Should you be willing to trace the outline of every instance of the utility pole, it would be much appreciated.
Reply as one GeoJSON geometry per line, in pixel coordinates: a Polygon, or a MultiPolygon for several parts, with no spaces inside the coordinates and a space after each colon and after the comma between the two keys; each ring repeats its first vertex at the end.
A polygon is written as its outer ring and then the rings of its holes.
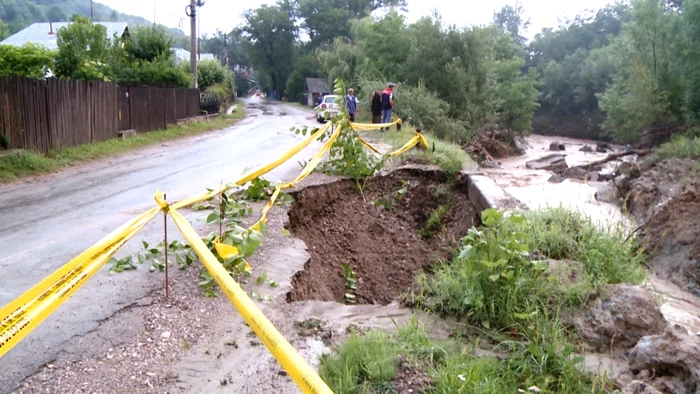
{"type": "Polygon", "coordinates": [[[197,30],[196,7],[195,0],[190,0],[190,5],[186,9],[186,14],[190,17],[191,21],[191,29],[190,62],[191,72],[193,76],[194,84],[194,88],[198,88],[197,73],[197,30]]]}
{"type": "Polygon", "coordinates": [[[91,12],[90,16],[91,22],[94,22],[93,13],[93,0],[90,0],[90,12],[91,12]]]}

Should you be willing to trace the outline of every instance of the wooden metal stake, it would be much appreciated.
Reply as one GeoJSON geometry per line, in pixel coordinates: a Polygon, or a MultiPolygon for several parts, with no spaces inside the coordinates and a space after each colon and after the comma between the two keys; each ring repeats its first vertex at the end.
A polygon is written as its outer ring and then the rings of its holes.
{"type": "MultiPolygon", "coordinates": [[[[168,250],[167,227],[167,210],[164,210],[164,253],[165,275],[165,298],[167,299],[169,296],[169,292],[168,263],[168,250]]],[[[166,199],[166,195],[164,194],[163,198],[166,199]]]]}

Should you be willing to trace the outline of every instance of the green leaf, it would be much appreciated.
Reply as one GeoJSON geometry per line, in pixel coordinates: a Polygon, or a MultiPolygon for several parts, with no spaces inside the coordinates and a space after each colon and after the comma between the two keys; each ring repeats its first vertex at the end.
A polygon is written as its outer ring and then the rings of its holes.
{"type": "Polygon", "coordinates": [[[493,274],[495,275],[490,275],[489,278],[492,282],[494,282],[498,280],[500,276],[499,274],[493,274]]]}
{"type": "Polygon", "coordinates": [[[537,311],[533,311],[535,312],[527,313],[515,313],[514,316],[518,319],[522,320],[526,320],[531,318],[537,315],[537,311]]]}
{"type": "Polygon", "coordinates": [[[144,249],[148,249],[149,248],[149,244],[145,241],[142,241],[142,244],[144,249]]]}
{"type": "Polygon", "coordinates": [[[458,258],[461,259],[466,259],[470,258],[473,254],[473,247],[470,245],[465,245],[460,252],[458,258]]]}
{"type": "Polygon", "coordinates": [[[221,220],[220,216],[218,212],[214,211],[208,215],[206,219],[206,223],[209,224],[219,223],[221,220]]]}
{"type": "Polygon", "coordinates": [[[290,234],[290,232],[286,229],[283,228],[281,231],[282,235],[285,236],[289,236],[290,234]]]}
{"type": "Polygon", "coordinates": [[[279,287],[279,285],[276,281],[272,280],[271,281],[270,279],[269,284],[271,287],[275,288],[279,287]]]}

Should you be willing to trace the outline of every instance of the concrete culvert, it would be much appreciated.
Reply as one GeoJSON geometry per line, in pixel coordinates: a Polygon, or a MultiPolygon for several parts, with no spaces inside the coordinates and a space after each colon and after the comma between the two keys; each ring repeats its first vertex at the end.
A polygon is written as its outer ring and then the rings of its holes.
{"type": "Polygon", "coordinates": [[[452,258],[450,247],[456,245],[472,226],[478,223],[478,215],[468,197],[466,177],[451,181],[441,170],[400,169],[385,176],[375,177],[368,182],[362,194],[350,180],[342,180],[327,184],[307,187],[293,194],[295,201],[289,212],[289,228],[293,235],[306,243],[311,258],[292,280],[293,290],[287,294],[287,301],[318,300],[344,302],[349,291],[353,297],[351,301],[360,304],[387,304],[411,287],[416,272],[425,269],[439,260],[452,258]],[[356,289],[347,289],[347,268],[343,270],[343,264],[348,264],[356,276],[356,289]]]}

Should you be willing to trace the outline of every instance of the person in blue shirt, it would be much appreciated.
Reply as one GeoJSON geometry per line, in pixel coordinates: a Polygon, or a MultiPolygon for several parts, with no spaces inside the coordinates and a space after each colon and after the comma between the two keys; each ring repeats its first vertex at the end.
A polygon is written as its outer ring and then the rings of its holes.
{"type": "Polygon", "coordinates": [[[345,98],[345,103],[347,111],[349,116],[349,121],[354,122],[355,120],[355,114],[357,111],[357,107],[358,101],[354,94],[354,89],[349,89],[345,98]]]}

